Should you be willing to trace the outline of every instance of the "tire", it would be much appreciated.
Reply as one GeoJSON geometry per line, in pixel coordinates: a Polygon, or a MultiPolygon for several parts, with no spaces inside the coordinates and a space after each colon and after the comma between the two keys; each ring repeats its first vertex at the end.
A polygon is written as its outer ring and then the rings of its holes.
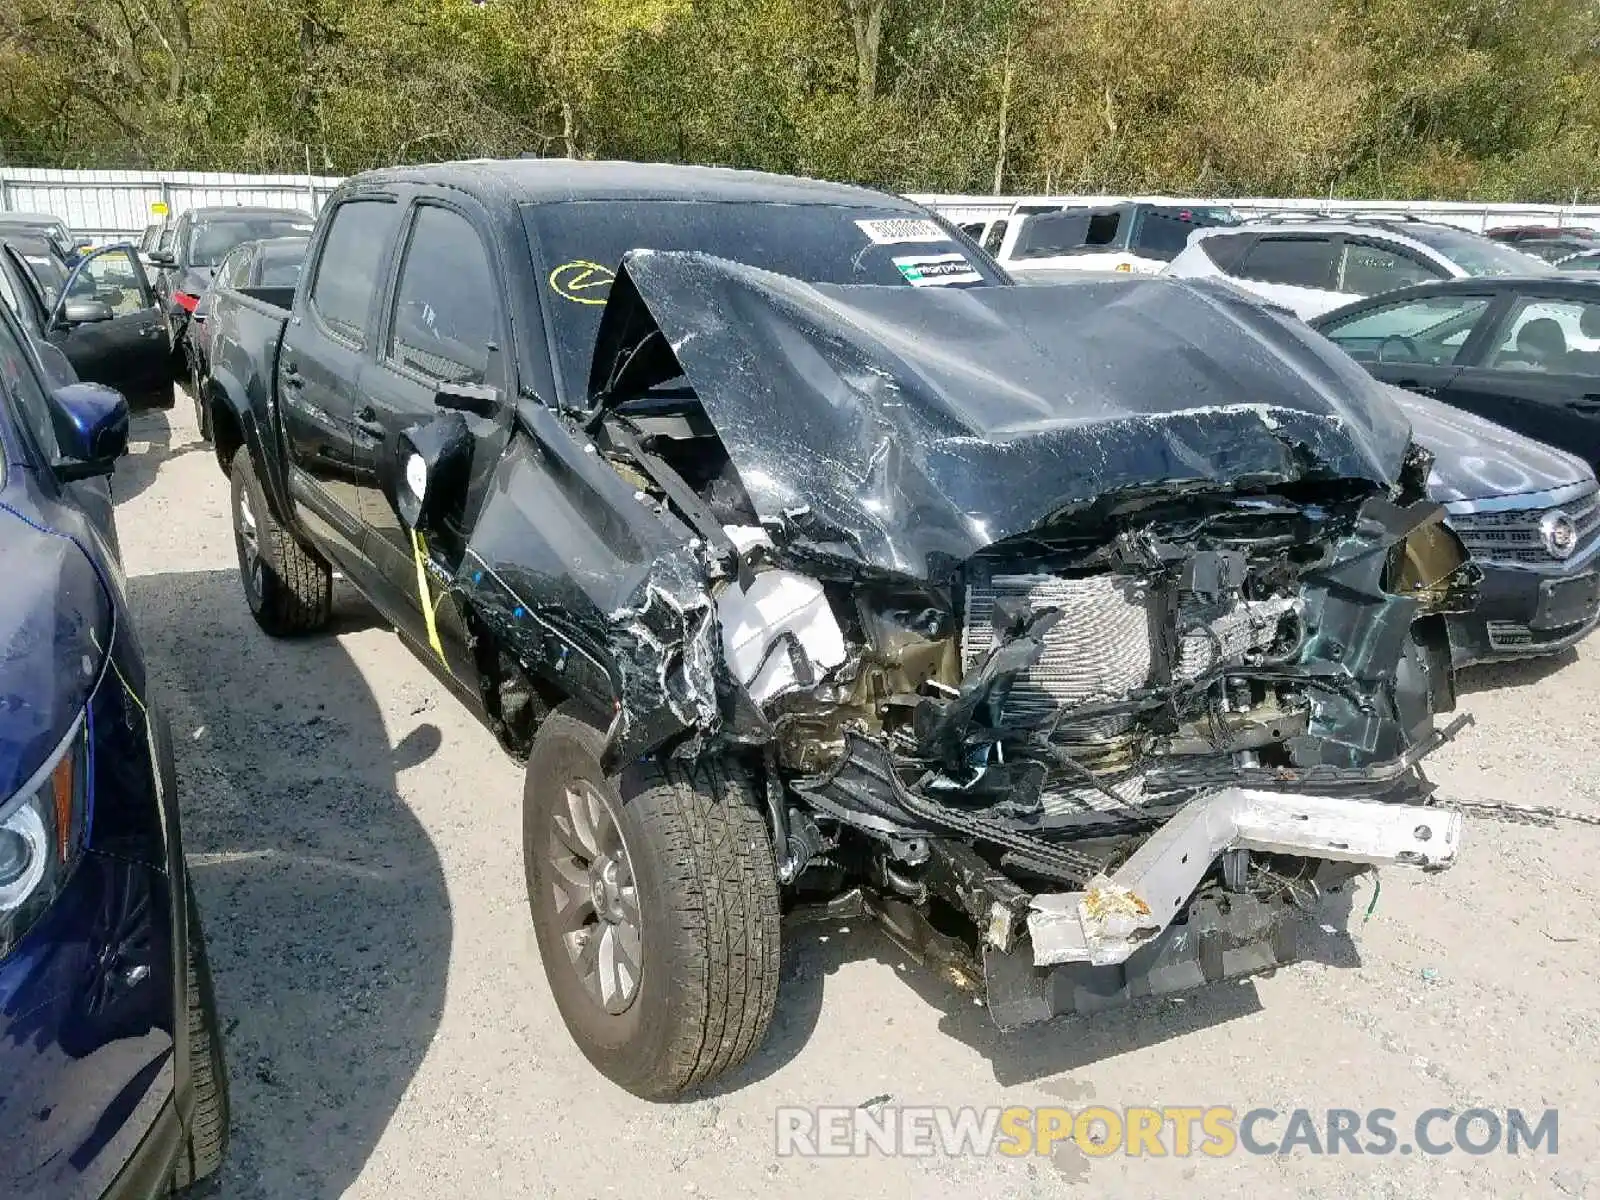
{"type": "Polygon", "coordinates": [[[332,569],[320,555],[301,544],[280,525],[269,508],[248,449],[241,446],[231,464],[231,509],[242,584],[253,616],[264,631],[275,638],[312,633],[326,626],[332,614],[332,569]]]}
{"type": "Polygon", "coordinates": [[[198,908],[191,887],[186,880],[185,889],[188,910],[187,1035],[195,1104],[185,1144],[179,1155],[172,1181],[173,1192],[181,1193],[194,1188],[214,1175],[223,1164],[228,1140],[230,1107],[225,1059],[217,1021],[213,987],[198,908]]]}
{"type": "Polygon", "coordinates": [[[212,440],[209,408],[204,398],[204,381],[197,367],[191,366],[188,389],[195,412],[198,433],[202,442],[209,444],[212,440]]]}
{"type": "MultiPolygon", "coordinates": [[[[549,716],[539,728],[528,760],[524,798],[524,858],[530,910],[551,993],[581,1053],[605,1076],[642,1099],[664,1100],[721,1075],[746,1059],[765,1038],[775,1007],[780,971],[779,887],[769,833],[749,781],[737,766],[710,758],[694,765],[639,763],[618,780],[604,776],[599,765],[604,735],[569,701],[549,716]],[[612,974],[613,994],[587,986],[578,963],[598,941],[597,961],[606,962],[602,893],[589,891],[603,858],[570,855],[558,866],[556,847],[577,833],[571,792],[604,809],[589,825],[598,843],[607,841],[599,827],[607,817],[621,843],[620,906],[627,916],[626,883],[632,883],[632,915],[638,919],[636,984],[627,998],[625,972],[612,974]],[[575,933],[577,920],[562,917],[586,909],[590,920],[575,933]],[[569,888],[567,905],[558,900],[558,885],[569,888]]],[[[629,941],[616,925],[611,962],[625,961],[629,941]]]]}

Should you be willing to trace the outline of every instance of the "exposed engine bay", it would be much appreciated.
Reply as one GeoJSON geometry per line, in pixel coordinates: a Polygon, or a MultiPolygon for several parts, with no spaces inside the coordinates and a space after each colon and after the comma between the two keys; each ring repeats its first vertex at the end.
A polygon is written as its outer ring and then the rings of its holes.
{"type": "MultiPolygon", "coordinates": [[[[681,532],[681,552],[657,554],[603,613],[605,655],[544,635],[524,646],[531,666],[559,649],[559,671],[589,671],[610,696],[609,765],[648,755],[717,756],[742,764],[765,799],[779,875],[793,903],[870,908],[905,945],[984,980],[995,1019],[1009,1025],[1265,969],[1293,958],[1285,918],[1376,864],[1448,867],[1459,845],[1460,815],[1434,807],[1419,762],[1454,732],[1434,729],[1433,713],[1453,707],[1448,655],[1432,632],[1442,613],[1471,606],[1476,571],[1423,490],[1428,464],[1379,394],[1346,409],[1340,395],[1371,388],[1270,314],[1235,299],[1180,297],[1201,319],[1256,328],[1224,382],[1293,401],[1083,415],[1086,404],[1049,399],[1045,372],[947,358],[907,365],[899,305],[929,327],[971,299],[854,295],[898,289],[811,288],[693,255],[636,255],[614,284],[596,367],[594,409],[571,418],[634,505],[681,532]],[[650,271],[667,270],[717,288],[683,315],[651,290],[650,271]],[[736,328],[756,292],[765,341],[736,328]],[[848,461],[821,439],[843,430],[862,450],[848,461]],[[776,393],[761,421],[748,416],[752,390],[776,393]]],[[[1044,320],[1040,289],[993,289],[1011,321],[1044,320]]],[[[1142,368],[1153,386],[1193,386],[1195,352],[1142,368]]],[[[468,560],[506,576],[508,555],[480,545],[468,560]]],[[[1078,382],[1093,392],[1093,364],[1072,363],[1078,382]]],[[[1016,352],[1049,357],[1042,335],[1016,352]]]]}

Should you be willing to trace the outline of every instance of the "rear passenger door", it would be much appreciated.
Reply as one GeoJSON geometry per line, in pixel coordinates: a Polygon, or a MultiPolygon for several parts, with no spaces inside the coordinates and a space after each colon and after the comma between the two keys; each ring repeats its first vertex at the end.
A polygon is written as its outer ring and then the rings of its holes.
{"type": "MultiPolygon", "coordinates": [[[[396,512],[393,497],[397,442],[401,433],[436,417],[439,389],[454,385],[487,386],[509,396],[508,362],[501,349],[509,344],[502,283],[481,212],[425,197],[415,203],[402,242],[375,365],[365,373],[355,420],[355,456],[362,478],[360,501],[372,556],[385,580],[397,623],[415,623],[421,614],[415,546],[396,512]]],[[[464,627],[447,600],[434,615],[452,672],[465,679],[471,674],[464,627]]],[[[435,536],[455,543],[436,547],[447,561],[459,561],[465,530],[435,536]]]]}
{"type": "Polygon", "coordinates": [[[307,276],[307,302],[288,324],[279,357],[276,388],[289,461],[289,486],[300,518],[347,569],[362,570],[366,538],[361,516],[360,489],[368,483],[354,457],[354,425],[360,375],[375,356],[375,329],[381,309],[381,291],[403,208],[393,196],[358,195],[343,200],[329,216],[327,229],[307,276]]]}

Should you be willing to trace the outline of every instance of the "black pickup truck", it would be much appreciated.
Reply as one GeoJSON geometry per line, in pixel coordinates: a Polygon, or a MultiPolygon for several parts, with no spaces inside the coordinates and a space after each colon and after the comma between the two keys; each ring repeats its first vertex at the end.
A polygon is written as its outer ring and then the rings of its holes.
{"type": "Polygon", "coordinates": [[[908,201],[859,188],[717,169],[523,160],[381,170],[346,182],[318,220],[297,289],[224,289],[215,299],[206,408],[231,499],[245,599],[268,634],[308,633],[326,623],[337,566],[527,765],[522,821],[529,906],[552,992],[575,1040],[598,1069],[641,1096],[665,1097],[725,1072],[759,1046],[776,1003],[781,912],[867,910],[912,950],[981,988],[1004,1026],[1267,969],[1291,958],[1293,905],[1379,863],[1442,868],[1457,856],[1460,815],[1430,805],[1416,762],[1438,743],[1430,703],[1449,671],[1441,615],[1470,600],[1471,566],[1424,491],[1428,462],[1387,390],[1307,328],[1223,287],[1158,277],[1014,288],[970,242],[908,201]]]}

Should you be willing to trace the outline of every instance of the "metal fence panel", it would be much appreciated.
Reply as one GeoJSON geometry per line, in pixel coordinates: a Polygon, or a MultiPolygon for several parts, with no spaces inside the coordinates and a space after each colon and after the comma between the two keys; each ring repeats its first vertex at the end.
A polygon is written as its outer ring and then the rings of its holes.
{"type": "Polygon", "coordinates": [[[244,175],[223,173],[147,172],[122,170],[78,171],[0,167],[0,211],[51,213],[65,220],[76,233],[100,242],[135,237],[148,225],[158,220],[151,209],[158,203],[166,203],[170,217],[190,208],[213,205],[254,205],[297,209],[315,214],[341,179],[334,177],[295,175],[244,175]]]}
{"type": "MultiPolygon", "coordinates": [[[[171,216],[201,205],[258,205],[299,209],[315,214],[342,179],[330,176],[131,171],[127,170],[74,171],[0,166],[0,211],[48,212],[65,219],[75,232],[98,241],[135,237],[153,220],[152,205],[165,202],[171,216]]],[[[1096,204],[1134,200],[1231,207],[1247,215],[1289,211],[1316,211],[1340,214],[1404,213],[1477,231],[1515,224],[1600,226],[1600,206],[1585,206],[1426,201],[1351,200],[1322,198],[1216,198],[1098,195],[1014,196],[920,194],[910,196],[960,224],[1005,216],[1017,202],[1096,204]]]]}

